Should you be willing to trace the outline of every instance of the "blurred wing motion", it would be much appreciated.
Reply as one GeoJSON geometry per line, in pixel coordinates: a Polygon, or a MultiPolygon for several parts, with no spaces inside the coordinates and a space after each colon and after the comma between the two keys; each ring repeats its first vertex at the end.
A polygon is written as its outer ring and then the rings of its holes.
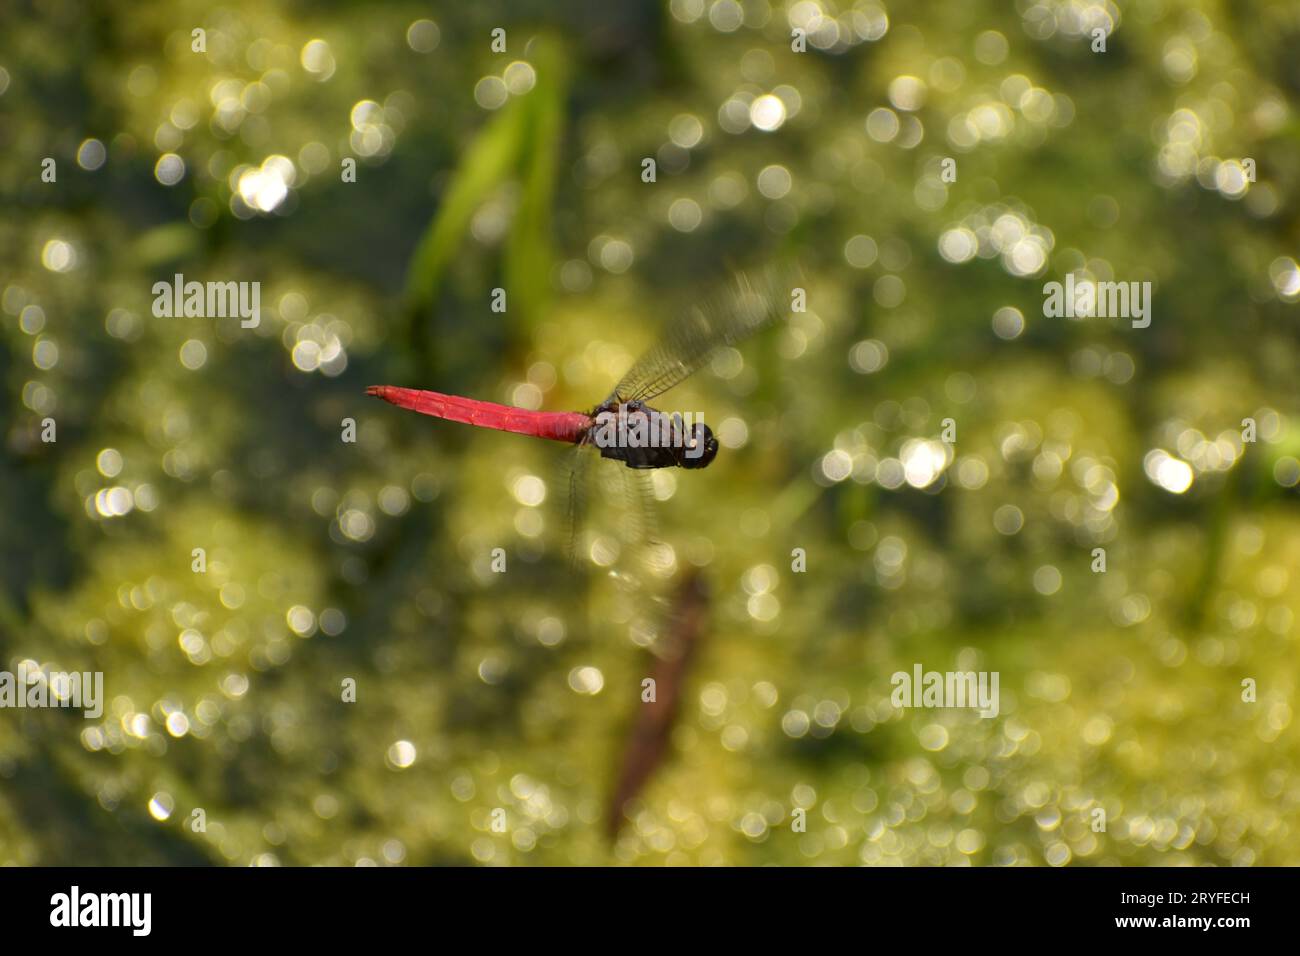
{"type": "Polygon", "coordinates": [[[795,268],[772,268],[755,277],[743,274],[736,276],[726,291],[705,301],[671,323],[660,340],[631,367],[610,396],[610,400],[647,402],[678,384],[705,365],[718,349],[733,344],[766,327],[782,320],[790,313],[791,289],[798,285],[799,273],[795,268]]]}
{"type": "Polygon", "coordinates": [[[707,588],[701,573],[692,571],[683,581],[674,599],[663,656],[656,658],[651,674],[654,681],[655,701],[641,702],[625,749],[622,765],[607,816],[607,835],[613,841],[624,823],[624,809],[627,803],[638,794],[663,759],[680,706],[693,657],[704,631],[709,602],[707,588]]]}

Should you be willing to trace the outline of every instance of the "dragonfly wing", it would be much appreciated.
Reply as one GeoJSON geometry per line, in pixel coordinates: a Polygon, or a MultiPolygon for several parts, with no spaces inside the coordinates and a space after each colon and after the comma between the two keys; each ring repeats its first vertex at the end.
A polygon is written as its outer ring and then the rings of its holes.
{"type": "Polygon", "coordinates": [[[623,532],[624,546],[632,559],[628,564],[640,573],[652,569],[654,551],[659,542],[653,488],[653,471],[623,467],[618,469],[621,474],[625,512],[623,532]]]}
{"type": "Polygon", "coordinates": [[[571,567],[586,569],[593,562],[621,581],[625,586],[637,589],[645,587],[649,579],[662,577],[665,567],[672,562],[663,553],[664,546],[659,539],[652,470],[632,469],[616,462],[606,462],[580,446],[569,458],[565,471],[568,484],[568,548],[571,567]]]}
{"type": "Polygon", "coordinates": [[[593,456],[590,450],[580,444],[567,451],[562,457],[558,487],[566,491],[564,531],[566,555],[571,567],[581,567],[583,560],[583,539],[589,503],[588,494],[590,463],[593,456]]]}
{"type": "Polygon", "coordinates": [[[706,300],[672,322],[660,340],[635,363],[618,384],[611,398],[620,401],[648,401],[683,381],[709,361],[715,352],[785,318],[789,311],[791,289],[797,284],[798,274],[794,268],[772,268],[756,276],[741,274],[736,276],[725,291],[706,300]]]}

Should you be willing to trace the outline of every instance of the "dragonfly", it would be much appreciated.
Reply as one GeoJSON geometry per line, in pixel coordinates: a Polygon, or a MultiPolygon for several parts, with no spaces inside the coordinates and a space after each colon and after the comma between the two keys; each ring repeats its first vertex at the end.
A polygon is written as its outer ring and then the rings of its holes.
{"type": "MultiPolygon", "coordinates": [[[[794,267],[771,268],[757,275],[738,273],[726,289],[709,297],[672,320],[656,343],[636,360],[603,401],[589,411],[546,411],[527,409],[428,390],[390,385],[369,386],[366,393],[398,407],[436,418],[588,448],[638,471],[676,467],[692,470],[708,467],[718,455],[719,442],[707,424],[675,414],[667,414],[649,404],[708,364],[719,351],[785,319],[790,311],[794,267]]],[[[576,467],[570,479],[570,521],[572,529],[577,508],[576,467]]]]}

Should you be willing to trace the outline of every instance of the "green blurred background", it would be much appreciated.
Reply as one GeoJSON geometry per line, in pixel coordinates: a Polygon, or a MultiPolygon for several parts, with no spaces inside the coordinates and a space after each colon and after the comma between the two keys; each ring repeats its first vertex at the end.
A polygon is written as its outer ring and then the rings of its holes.
{"type": "MultiPolygon", "coordinates": [[[[69,710],[0,710],[0,864],[1300,864],[1300,751],[1294,725],[1300,573],[1297,208],[1297,3],[876,2],[687,0],[615,3],[20,2],[0,7],[0,422],[0,666],[104,671],[107,704],[99,721],[69,710]],[[725,445],[708,471],[654,475],[660,531],[673,563],[637,588],[564,561],[555,450],[541,442],[422,418],[364,397],[365,385],[390,382],[558,411],[591,408],[666,321],[728,278],[780,258],[803,263],[809,311],[720,358],[663,404],[703,412],[725,445]],[[698,567],[712,598],[667,755],[610,844],[603,824],[674,582],[698,567]],[[892,709],[890,674],[914,666],[999,671],[1002,713],[892,709]],[[1043,318],[1043,284],[1067,275],[1155,284],[1152,324],[1043,318]],[[190,280],[261,281],[262,321],[154,318],[151,287],[180,271],[190,280]],[[951,450],[937,441],[945,418],[958,428],[951,450]],[[791,51],[792,27],[807,31],[807,53],[791,51]]],[[[618,535],[617,513],[596,508],[593,535],[618,535]]]]}

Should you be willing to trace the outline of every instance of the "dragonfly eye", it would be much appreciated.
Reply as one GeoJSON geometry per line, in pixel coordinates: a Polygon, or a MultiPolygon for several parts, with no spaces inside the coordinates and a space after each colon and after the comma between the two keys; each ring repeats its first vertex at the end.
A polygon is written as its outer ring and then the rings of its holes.
{"type": "Polygon", "coordinates": [[[678,463],[682,468],[693,469],[707,467],[717,455],[719,445],[710,428],[703,423],[699,423],[693,429],[692,440],[691,444],[683,450],[678,459],[678,463]]]}

